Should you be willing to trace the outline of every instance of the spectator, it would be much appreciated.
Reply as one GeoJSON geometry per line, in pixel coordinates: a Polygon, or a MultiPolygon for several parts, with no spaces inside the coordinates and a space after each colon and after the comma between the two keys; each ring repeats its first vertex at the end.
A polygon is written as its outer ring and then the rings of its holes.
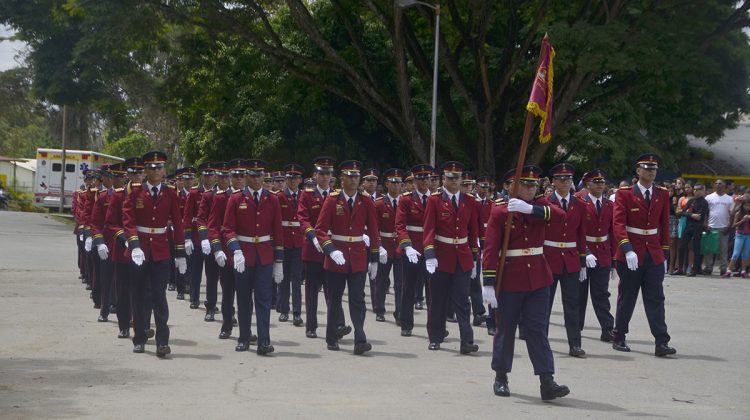
{"type": "MultiPolygon", "coordinates": [[[[670,249],[677,250],[679,246],[678,227],[678,217],[676,214],[677,203],[679,198],[676,194],[675,186],[670,183],[667,187],[669,194],[670,204],[669,209],[670,249]]],[[[678,257],[676,252],[671,252],[668,264],[668,272],[673,273],[676,269],[678,257]]]]}
{"type": "Polygon", "coordinates": [[[544,191],[544,196],[545,198],[549,198],[552,194],[554,191],[553,187],[551,186],[547,186],[544,191]]]}
{"type": "MultiPolygon", "coordinates": [[[[688,201],[693,197],[693,181],[687,181],[683,186],[683,191],[678,200],[675,213],[679,220],[678,227],[678,238],[682,239],[687,222],[687,217],[683,213],[688,201]]],[[[694,258],[692,247],[688,244],[688,256],[687,260],[680,260],[680,266],[679,264],[676,271],[671,274],[680,274],[689,273],[692,269],[694,258]]],[[[705,189],[704,191],[704,197],[705,195],[705,189]]]]}
{"type": "Polygon", "coordinates": [[[701,265],[702,259],[700,251],[701,243],[701,237],[706,225],[706,221],[709,216],[709,205],[707,201],[704,197],[705,192],[705,188],[701,183],[696,183],[693,189],[694,196],[688,200],[682,214],[686,219],[685,228],[682,237],[680,241],[678,270],[675,274],[682,274],[686,266],[688,266],[688,251],[691,241],[694,260],[691,270],[686,274],[691,278],[701,272],[701,265]]]}
{"type": "Polygon", "coordinates": [[[736,229],[733,253],[727,269],[723,276],[729,278],[737,261],[741,259],[741,263],[744,267],[739,275],[744,278],[748,278],[748,266],[750,266],[750,195],[744,195],[738,210],[734,215],[732,227],[736,229]]]}
{"type": "Polygon", "coordinates": [[[708,228],[713,232],[719,232],[719,254],[708,254],[703,257],[706,259],[706,266],[704,274],[711,274],[718,258],[719,272],[724,273],[727,267],[728,242],[730,227],[730,214],[733,203],[733,198],[726,193],[726,184],[723,180],[719,179],[714,183],[715,191],[706,197],[709,207],[708,228]]]}

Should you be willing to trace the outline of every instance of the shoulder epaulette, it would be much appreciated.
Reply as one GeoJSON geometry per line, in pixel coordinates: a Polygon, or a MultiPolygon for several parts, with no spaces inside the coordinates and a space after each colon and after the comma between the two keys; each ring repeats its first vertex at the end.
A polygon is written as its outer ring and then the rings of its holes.
{"type": "Polygon", "coordinates": [[[227,190],[220,190],[215,193],[216,194],[222,194],[227,190]]]}
{"type": "Polygon", "coordinates": [[[442,193],[441,191],[437,191],[433,193],[431,193],[432,196],[441,195],[442,193]]]}
{"type": "Polygon", "coordinates": [[[193,190],[196,190],[200,187],[198,186],[194,186],[189,189],[193,190]]]}
{"type": "Polygon", "coordinates": [[[632,186],[622,186],[624,187],[619,187],[620,190],[628,190],[632,188],[632,186]]]}
{"type": "Polygon", "coordinates": [[[235,190],[233,193],[233,194],[242,193],[242,191],[240,188],[239,190],[235,190]]]}
{"type": "Polygon", "coordinates": [[[334,192],[330,192],[329,195],[330,197],[334,197],[339,195],[339,192],[337,191],[332,191],[334,192]]]}
{"type": "Polygon", "coordinates": [[[176,190],[176,186],[174,185],[167,185],[167,187],[172,189],[175,190],[176,190]]]}
{"type": "Polygon", "coordinates": [[[401,194],[401,196],[406,197],[411,195],[413,193],[411,192],[405,192],[401,194]]]}
{"type": "Polygon", "coordinates": [[[310,188],[305,188],[304,191],[307,192],[311,193],[314,192],[314,189],[310,188]]]}
{"type": "Polygon", "coordinates": [[[278,191],[266,190],[270,193],[276,195],[280,192],[278,191]]]}
{"type": "Polygon", "coordinates": [[[385,198],[382,196],[378,196],[380,197],[377,197],[373,200],[376,201],[381,201],[385,198]]]}
{"type": "Polygon", "coordinates": [[[121,188],[115,188],[114,191],[116,192],[120,192],[124,191],[124,188],[120,187],[121,188]]]}
{"type": "Polygon", "coordinates": [[[142,184],[140,183],[130,183],[129,186],[134,187],[141,187],[142,184]]]}
{"type": "Polygon", "coordinates": [[[495,204],[507,204],[507,203],[503,198],[499,198],[495,200],[494,199],[495,204]]]}
{"type": "Polygon", "coordinates": [[[96,188],[92,188],[94,187],[90,188],[89,187],[89,192],[97,192],[100,191],[96,188]]]}

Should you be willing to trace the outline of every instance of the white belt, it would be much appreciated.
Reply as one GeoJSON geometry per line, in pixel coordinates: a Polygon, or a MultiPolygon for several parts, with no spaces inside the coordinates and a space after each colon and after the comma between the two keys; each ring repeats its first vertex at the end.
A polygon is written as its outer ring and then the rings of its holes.
{"type": "Polygon", "coordinates": [[[334,240],[353,243],[354,242],[359,242],[363,241],[363,237],[362,235],[356,236],[352,236],[336,235],[334,234],[330,236],[332,240],[334,240]]]}
{"type": "Polygon", "coordinates": [[[300,226],[300,222],[296,221],[282,221],[281,223],[282,227],[298,227],[300,226]]]}
{"type": "Polygon", "coordinates": [[[253,243],[257,243],[266,242],[271,240],[271,235],[257,236],[249,236],[237,235],[236,237],[239,241],[253,243]]]}
{"type": "Polygon", "coordinates": [[[543,245],[547,246],[559,248],[576,248],[577,246],[576,242],[557,242],[545,240],[543,245]]]}
{"type": "MultiPolygon", "coordinates": [[[[506,253],[506,257],[532,256],[537,255],[543,255],[543,247],[534,247],[532,248],[517,249],[507,250],[506,253]]],[[[499,254],[502,255],[502,252],[499,254]]]]}
{"type": "Polygon", "coordinates": [[[651,229],[641,229],[628,226],[626,226],[626,230],[627,232],[641,235],[655,235],[659,232],[657,228],[651,229]]]}
{"type": "Polygon", "coordinates": [[[151,234],[162,234],[166,232],[166,228],[153,228],[140,226],[136,226],[136,228],[137,232],[151,234]]]}
{"type": "Polygon", "coordinates": [[[414,232],[423,232],[423,227],[419,226],[417,226],[407,225],[406,228],[407,231],[414,232]]]}
{"type": "Polygon", "coordinates": [[[597,243],[604,242],[608,239],[608,233],[607,235],[601,236],[595,237],[597,236],[586,236],[586,241],[591,242],[597,243]]]}
{"type": "Polygon", "coordinates": [[[384,232],[380,231],[379,233],[380,237],[385,238],[395,238],[396,236],[396,234],[394,233],[384,232]]]}
{"type": "Polygon", "coordinates": [[[468,238],[467,237],[457,238],[450,238],[439,235],[436,235],[435,238],[438,241],[443,243],[456,245],[460,244],[464,244],[468,242],[468,238]]]}

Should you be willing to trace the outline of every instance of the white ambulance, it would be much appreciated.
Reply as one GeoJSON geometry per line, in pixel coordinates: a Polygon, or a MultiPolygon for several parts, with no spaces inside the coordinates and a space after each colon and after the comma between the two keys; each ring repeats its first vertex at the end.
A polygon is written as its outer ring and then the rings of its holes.
{"type": "MultiPolygon", "coordinates": [[[[34,197],[34,205],[42,207],[59,208],[60,202],[60,189],[62,170],[62,149],[45,149],[39,148],[37,152],[36,159],[37,164],[35,180],[34,197]]],[[[66,150],[65,175],[65,209],[71,209],[73,193],[83,185],[84,176],[83,172],[87,169],[96,169],[105,164],[111,164],[123,161],[124,159],[92,151],[72,150],[66,150]]]]}

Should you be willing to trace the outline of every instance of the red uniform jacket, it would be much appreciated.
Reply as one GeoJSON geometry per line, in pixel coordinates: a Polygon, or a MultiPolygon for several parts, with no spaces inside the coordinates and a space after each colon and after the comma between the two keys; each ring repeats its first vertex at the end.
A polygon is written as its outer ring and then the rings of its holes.
{"type": "Polygon", "coordinates": [[[81,212],[83,197],[86,190],[84,188],[80,188],[80,189],[74,192],[72,201],[71,206],[71,213],[74,217],[75,223],[74,233],[77,235],[83,231],[84,227],[82,221],[81,212]]]}
{"type": "Polygon", "coordinates": [[[298,189],[295,201],[293,198],[293,193],[290,189],[286,188],[277,194],[280,203],[282,214],[282,225],[284,233],[284,247],[290,249],[301,248],[304,242],[303,231],[298,217],[297,206],[301,197],[302,191],[298,189]]]}
{"type": "Polygon", "coordinates": [[[283,236],[281,210],[276,194],[265,189],[261,189],[259,195],[259,202],[257,206],[248,188],[236,191],[229,197],[224,215],[223,228],[223,233],[228,250],[232,253],[237,250],[241,249],[245,258],[245,267],[254,267],[257,259],[260,265],[266,265],[283,260],[283,236]]]}
{"type": "Polygon", "coordinates": [[[428,198],[423,225],[424,231],[423,243],[425,259],[438,258],[438,270],[442,272],[454,273],[458,264],[464,272],[472,270],[475,258],[479,251],[477,243],[479,233],[477,204],[473,196],[461,193],[458,200],[458,211],[454,210],[451,200],[446,192],[435,192],[428,198]],[[438,239],[438,236],[455,241],[455,243],[447,243],[438,239]]]}
{"type": "MultiPolygon", "coordinates": [[[[579,273],[581,268],[586,263],[580,260],[587,255],[585,223],[586,203],[569,193],[568,208],[563,223],[558,224],[548,223],[545,241],[557,243],[576,243],[574,248],[564,248],[545,245],[544,252],[553,274],[572,273],[579,273]]],[[[562,210],[561,204],[554,193],[549,198],[550,205],[558,207],[562,210]]]]}
{"type": "Polygon", "coordinates": [[[601,199],[601,213],[597,214],[596,206],[593,199],[586,193],[582,198],[586,203],[586,208],[585,221],[587,245],[589,250],[597,259],[597,267],[611,267],[615,252],[615,248],[611,245],[613,236],[612,231],[613,203],[604,196],[601,199]],[[603,239],[606,235],[607,239],[603,239]]]}
{"type": "Polygon", "coordinates": [[[194,247],[199,248],[200,246],[200,237],[198,231],[198,213],[203,193],[207,191],[202,185],[200,186],[195,186],[191,188],[185,202],[185,206],[183,211],[183,215],[181,219],[184,228],[186,239],[192,239],[194,247]]]}
{"type": "Polygon", "coordinates": [[[324,203],[315,227],[316,235],[324,251],[328,255],[337,250],[342,252],[346,261],[344,265],[340,266],[333,262],[329,256],[324,259],[324,269],[331,272],[344,273],[352,272],[353,273],[366,271],[368,262],[378,262],[380,241],[378,235],[370,235],[370,249],[369,256],[362,237],[366,228],[371,232],[378,232],[378,227],[374,202],[367,193],[357,193],[353,202],[353,210],[349,211],[349,206],[342,193],[332,192],[324,203]],[[357,239],[347,239],[353,237],[360,237],[357,239]]]}
{"type": "Polygon", "coordinates": [[[123,202],[127,194],[124,188],[111,189],[111,192],[104,191],[99,194],[99,198],[95,206],[92,220],[94,236],[93,243],[95,247],[102,243],[106,244],[109,251],[111,261],[115,263],[127,263],[131,260],[129,260],[125,243],[127,239],[123,228],[122,215],[123,202]]]}
{"type": "MultiPolygon", "coordinates": [[[[382,195],[374,200],[379,231],[379,235],[381,244],[386,250],[388,254],[388,259],[400,259],[400,253],[397,246],[397,236],[395,228],[395,223],[397,208],[393,207],[391,200],[388,195],[382,195]]],[[[400,201],[400,197],[396,202],[400,201]]]]}
{"type": "Polygon", "coordinates": [[[301,227],[307,240],[306,240],[302,250],[302,260],[306,262],[318,262],[322,263],[324,260],[324,254],[319,252],[313,244],[312,240],[316,235],[315,228],[324,200],[323,195],[318,191],[317,187],[310,189],[305,189],[299,200],[298,207],[298,219],[301,223],[301,227]]]}
{"type": "Polygon", "coordinates": [[[211,252],[224,251],[227,257],[227,264],[231,264],[233,260],[233,254],[226,246],[227,239],[224,235],[223,227],[223,223],[227,205],[230,197],[234,190],[231,187],[223,191],[219,190],[214,193],[207,223],[208,234],[208,238],[211,244],[211,252]]]}
{"type": "MultiPolygon", "coordinates": [[[[505,263],[501,291],[506,292],[528,292],[549,286],[552,282],[552,272],[543,253],[537,252],[543,249],[547,225],[563,224],[566,215],[562,209],[556,206],[550,206],[548,200],[542,196],[532,201],[534,206],[532,214],[513,213],[513,219],[508,251],[528,255],[508,256],[505,263]]],[[[483,286],[495,286],[496,277],[502,248],[506,221],[508,217],[507,204],[501,203],[494,207],[491,213],[488,225],[482,264],[483,286]]]]}
{"type": "Polygon", "coordinates": [[[482,247],[486,237],[486,231],[489,218],[492,210],[496,204],[493,200],[487,197],[483,200],[477,196],[476,198],[477,206],[479,209],[479,217],[478,221],[480,234],[480,243],[482,247]]]}
{"type": "Polygon", "coordinates": [[[644,263],[646,252],[650,253],[653,264],[661,264],[665,259],[664,251],[669,251],[669,210],[670,200],[666,189],[654,186],[652,190],[651,204],[648,206],[637,184],[631,187],[620,188],[617,193],[613,211],[613,234],[618,247],[615,257],[618,261],[625,262],[625,254],[631,250],[637,254],[640,266],[644,263]],[[655,234],[646,235],[627,231],[628,227],[643,231],[655,231],[655,234]]]}
{"type": "MultiPolygon", "coordinates": [[[[208,222],[209,214],[211,210],[215,191],[218,191],[218,187],[215,186],[213,189],[203,192],[196,217],[196,224],[198,231],[198,236],[200,241],[208,238],[208,230],[207,226],[208,222]]],[[[200,242],[193,243],[196,248],[200,248],[200,242]]]]}
{"type": "Polygon", "coordinates": [[[180,221],[179,200],[175,190],[162,183],[157,198],[153,200],[146,184],[129,183],[130,191],[123,205],[123,227],[129,243],[129,253],[137,247],[141,248],[145,255],[145,261],[152,261],[156,262],[171,259],[171,249],[166,229],[171,219],[174,232],[174,248],[176,257],[185,257],[184,240],[184,232],[180,221]],[[152,232],[138,231],[138,227],[145,229],[156,229],[152,232]]]}
{"type": "Polygon", "coordinates": [[[81,224],[83,225],[82,232],[85,239],[91,236],[91,220],[93,209],[99,189],[95,188],[88,188],[86,192],[83,195],[84,199],[82,202],[83,205],[81,209],[81,224]]]}
{"type": "MultiPolygon", "coordinates": [[[[396,230],[399,247],[402,250],[411,245],[418,253],[423,253],[423,245],[424,229],[423,227],[425,206],[423,206],[418,192],[416,190],[412,192],[403,193],[398,203],[398,208],[396,214],[395,230],[396,230]]],[[[429,200],[429,191],[425,195],[429,200]]]]}

